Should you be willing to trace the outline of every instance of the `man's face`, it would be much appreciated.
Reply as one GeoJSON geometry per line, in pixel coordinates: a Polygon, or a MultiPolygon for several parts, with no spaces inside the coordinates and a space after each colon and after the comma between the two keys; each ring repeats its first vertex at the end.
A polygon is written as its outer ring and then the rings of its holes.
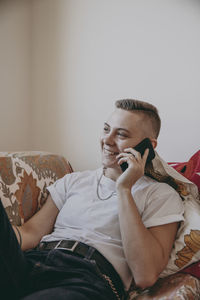
{"type": "Polygon", "coordinates": [[[111,115],[104,125],[103,133],[101,138],[102,158],[102,163],[104,167],[111,168],[115,168],[115,167],[119,168],[116,157],[119,153],[123,152],[125,148],[133,147],[137,145],[140,141],[146,137],[144,132],[145,132],[144,128],[142,115],[134,112],[128,111],[121,109],[116,109],[111,115]]]}

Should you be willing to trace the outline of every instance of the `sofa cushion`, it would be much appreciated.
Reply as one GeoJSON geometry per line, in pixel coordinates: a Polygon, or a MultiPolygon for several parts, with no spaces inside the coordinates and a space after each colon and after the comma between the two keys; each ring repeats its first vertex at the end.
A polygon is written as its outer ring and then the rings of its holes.
{"type": "MultiPolygon", "coordinates": [[[[181,162],[183,163],[178,162],[174,163],[169,163],[171,166],[184,176],[197,185],[197,186],[200,193],[200,151],[197,151],[189,160],[188,162],[181,162]]],[[[182,270],[182,272],[191,274],[192,275],[200,279],[200,261],[197,261],[197,262],[190,265],[182,270]]],[[[200,230],[196,231],[197,235],[197,239],[199,242],[197,242],[197,248],[199,248],[200,247],[200,230]]],[[[189,247],[187,246],[185,248],[189,253],[189,247]]],[[[185,237],[185,241],[186,245],[188,243],[185,237]]],[[[196,232],[193,232],[193,237],[195,233],[196,232]]]]}
{"type": "MultiPolygon", "coordinates": [[[[192,182],[180,173],[175,170],[172,166],[173,164],[166,163],[158,154],[155,150],[156,156],[152,161],[152,165],[145,169],[145,174],[155,179],[160,182],[164,182],[172,186],[179,194],[183,201],[184,209],[184,216],[185,220],[181,222],[176,237],[167,266],[159,276],[160,277],[164,277],[175,273],[183,269],[191,264],[200,260],[200,204],[199,193],[197,185],[192,182]]],[[[196,157],[200,157],[200,150],[195,155],[196,157]]]]}
{"type": "Polygon", "coordinates": [[[20,225],[29,219],[46,201],[48,194],[46,187],[65,175],[73,171],[68,161],[63,156],[45,152],[31,151],[29,152],[14,152],[10,153],[0,152],[0,197],[10,220],[12,224],[20,225]]]}

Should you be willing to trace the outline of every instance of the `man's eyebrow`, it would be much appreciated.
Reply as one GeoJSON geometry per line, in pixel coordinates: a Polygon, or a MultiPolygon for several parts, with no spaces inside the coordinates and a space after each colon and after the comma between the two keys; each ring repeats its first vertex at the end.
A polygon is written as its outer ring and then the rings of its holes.
{"type": "MultiPolygon", "coordinates": [[[[122,130],[128,132],[126,133],[130,133],[130,131],[124,128],[117,128],[117,130],[122,130]]],[[[105,122],[104,125],[108,126],[109,127],[111,126],[109,124],[105,122]]]]}

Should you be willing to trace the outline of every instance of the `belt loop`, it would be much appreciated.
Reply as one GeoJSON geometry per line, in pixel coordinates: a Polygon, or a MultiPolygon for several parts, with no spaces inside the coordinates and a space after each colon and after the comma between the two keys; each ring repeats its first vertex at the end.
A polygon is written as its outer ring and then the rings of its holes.
{"type": "Polygon", "coordinates": [[[35,249],[39,251],[40,249],[40,251],[44,250],[46,245],[45,244],[44,242],[40,242],[36,248],[35,249]]]}
{"type": "Polygon", "coordinates": [[[86,259],[91,259],[92,256],[95,251],[95,248],[91,247],[89,247],[87,252],[85,256],[86,259]]]}

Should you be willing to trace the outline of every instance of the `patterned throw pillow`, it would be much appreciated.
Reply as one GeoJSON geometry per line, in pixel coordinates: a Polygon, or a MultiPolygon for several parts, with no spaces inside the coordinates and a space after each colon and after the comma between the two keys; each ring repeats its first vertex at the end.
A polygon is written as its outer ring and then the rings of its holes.
{"type": "MultiPolygon", "coordinates": [[[[192,156],[188,162],[180,163],[170,163],[171,166],[188,179],[197,185],[199,191],[200,193],[200,151],[198,151],[192,156]]],[[[191,230],[191,231],[190,235],[186,236],[185,239],[185,246],[182,251],[178,254],[180,258],[181,252],[184,256],[183,251],[185,254],[184,259],[185,263],[187,261],[186,256],[187,253],[191,252],[191,256],[192,252],[189,250],[193,248],[193,252],[198,252],[200,248],[200,230],[195,229],[197,230],[191,230]]],[[[200,260],[185,268],[181,271],[192,275],[200,279],[200,260]]]]}
{"type": "Polygon", "coordinates": [[[38,210],[39,210],[46,200],[48,195],[46,187],[65,175],[73,171],[69,163],[64,157],[50,153],[33,151],[29,152],[24,152],[9,153],[0,152],[0,197],[7,213],[11,223],[15,225],[21,225],[31,217],[38,210]]]}
{"type": "Polygon", "coordinates": [[[181,224],[179,229],[177,235],[170,257],[168,264],[164,271],[160,275],[160,277],[164,277],[175,273],[200,260],[200,205],[199,194],[197,186],[190,180],[194,180],[199,186],[199,173],[200,151],[199,151],[186,163],[170,163],[170,165],[165,162],[157,155],[154,164],[154,169],[159,173],[163,175],[171,178],[176,184],[177,188],[176,188],[180,195],[183,200],[185,211],[184,216],[185,220],[181,224]]]}

